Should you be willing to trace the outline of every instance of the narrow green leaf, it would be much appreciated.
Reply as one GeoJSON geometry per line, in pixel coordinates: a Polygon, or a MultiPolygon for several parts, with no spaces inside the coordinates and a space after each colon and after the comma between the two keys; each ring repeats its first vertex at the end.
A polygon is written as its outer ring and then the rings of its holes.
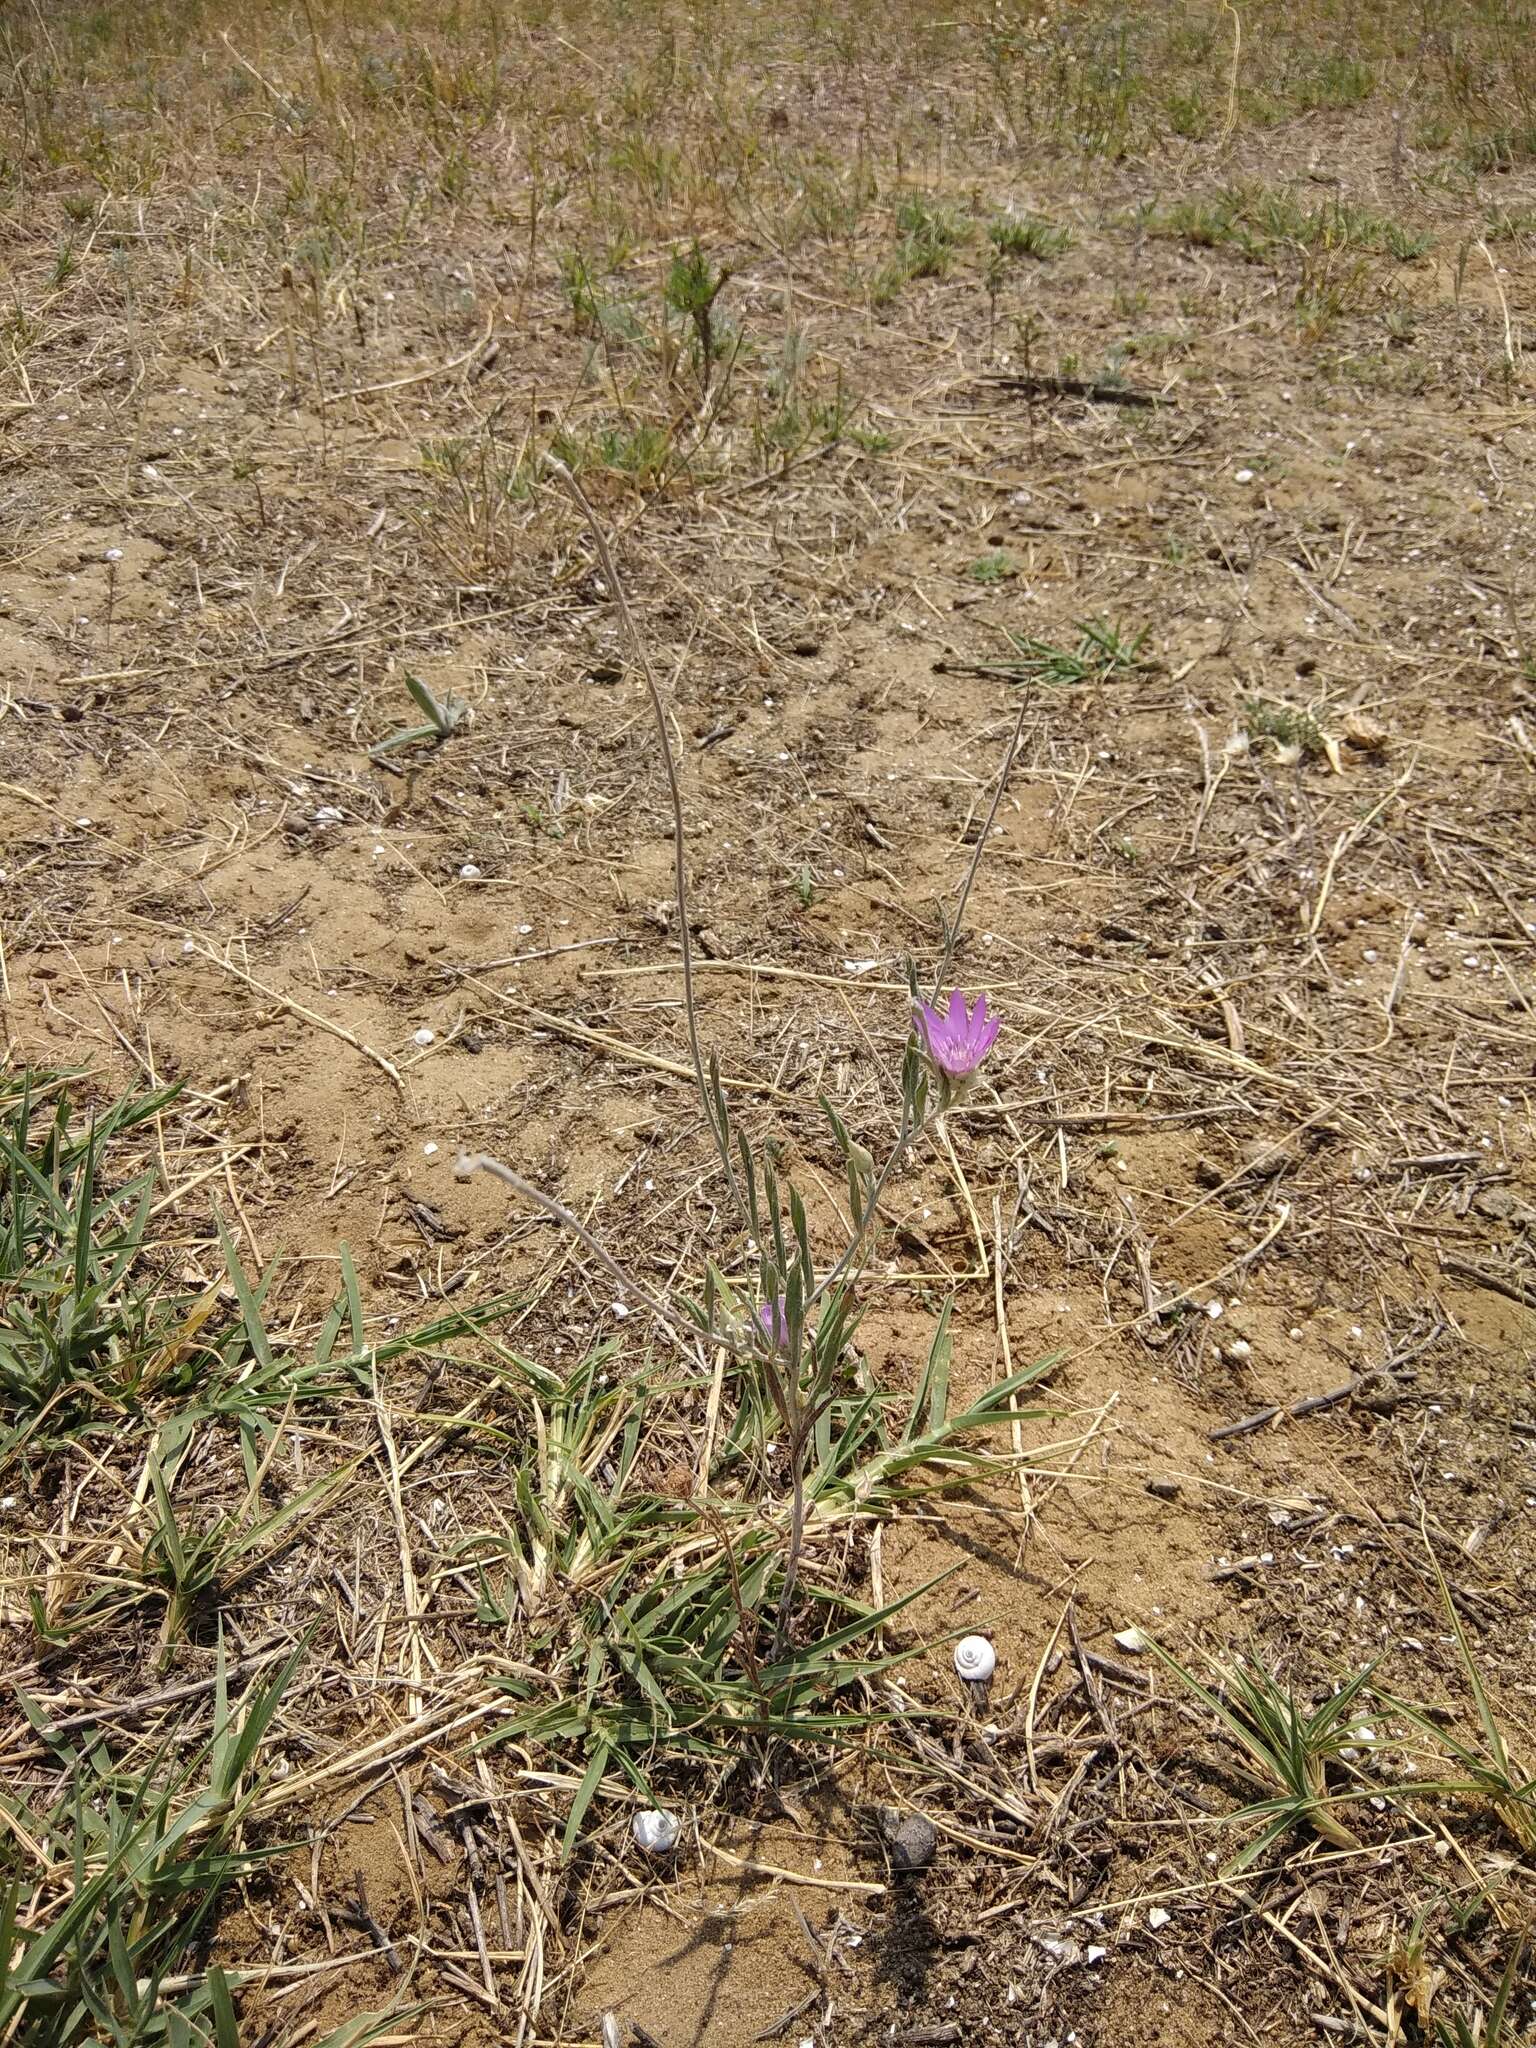
{"type": "Polygon", "coordinates": [[[577,1791],[562,1839],[561,1851],[562,1859],[569,1856],[575,1844],[587,1811],[600,1786],[608,1768],[610,1753],[608,1746],[600,1743],[595,1749],[582,1782],[577,1791]]]}
{"type": "Polygon", "coordinates": [[[228,1980],[221,1966],[215,1964],[210,1967],[207,1978],[207,1986],[214,2023],[216,2048],[240,2048],[239,2028],[228,1980]]]}
{"type": "Polygon", "coordinates": [[[214,1219],[228,1274],[240,1305],[248,1343],[257,1363],[271,1370],[273,1359],[259,1306],[221,1216],[215,1207],[214,1219]]]}

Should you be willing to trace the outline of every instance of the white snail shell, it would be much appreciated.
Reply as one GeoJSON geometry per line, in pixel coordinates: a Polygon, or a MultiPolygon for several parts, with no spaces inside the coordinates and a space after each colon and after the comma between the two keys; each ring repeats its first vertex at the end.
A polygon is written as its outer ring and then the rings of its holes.
{"type": "Polygon", "coordinates": [[[990,1679],[995,1671],[997,1659],[993,1645],[984,1636],[972,1635],[964,1638],[956,1645],[953,1658],[956,1671],[961,1678],[969,1682],[984,1682],[990,1679]]]}
{"type": "Polygon", "coordinates": [[[638,1847],[648,1855],[659,1857],[671,1854],[679,1839],[680,1827],[676,1817],[664,1811],[651,1809],[636,1812],[632,1824],[633,1838],[638,1847]]]}

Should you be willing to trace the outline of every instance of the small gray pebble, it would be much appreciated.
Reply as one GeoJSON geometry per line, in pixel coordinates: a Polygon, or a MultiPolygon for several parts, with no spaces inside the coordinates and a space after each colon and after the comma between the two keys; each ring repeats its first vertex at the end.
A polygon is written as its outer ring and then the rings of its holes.
{"type": "Polygon", "coordinates": [[[933,1824],[921,1814],[902,1813],[895,1809],[882,1808],[879,1815],[881,1830],[889,1851],[893,1867],[899,1871],[911,1871],[927,1867],[932,1861],[936,1850],[937,1838],[933,1824]]]}

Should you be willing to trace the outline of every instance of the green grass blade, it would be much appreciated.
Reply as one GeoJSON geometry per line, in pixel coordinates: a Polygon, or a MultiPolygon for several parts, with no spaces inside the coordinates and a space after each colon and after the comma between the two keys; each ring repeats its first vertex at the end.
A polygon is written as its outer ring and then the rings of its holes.
{"type": "Polygon", "coordinates": [[[247,1341],[258,1364],[270,1370],[273,1364],[272,1354],[256,1294],[252,1291],[237,1253],[220,1214],[215,1209],[214,1220],[226,1267],[240,1306],[247,1341]]]}
{"type": "Polygon", "coordinates": [[[599,1744],[594,1751],[586,1772],[577,1791],[562,1839],[561,1850],[562,1859],[568,1858],[574,1847],[587,1811],[607,1772],[611,1752],[606,1744],[599,1744]]]}
{"type": "Polygon", "coordinates": [[[929,1436],[942,1427],[948,1408],[949,1377],[953,1346],[950,1334],[953,1300],[952,1296],[945,1299],[930,1346],[925,1367],[914,1396],[902,1437],[903,1443],[912,1443],[921,1425],[929,1436]]]}

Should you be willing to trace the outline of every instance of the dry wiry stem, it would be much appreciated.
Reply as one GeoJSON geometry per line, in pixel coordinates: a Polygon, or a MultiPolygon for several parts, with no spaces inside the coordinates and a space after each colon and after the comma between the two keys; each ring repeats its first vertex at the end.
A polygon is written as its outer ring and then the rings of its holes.
{"type": "Polygon", "coordinates": [[[683,999],[689,1046],[699,1099],[714,1139],[726,1182],[741,1221],[747,1222],[746,1204],[739,1185],[727,1130],[722,1126],[699,1037],[693,966],[691,916],[688,894],[684,811],[679,775],[666,714],[648,647],[635,619],[604,529],[579,482],[562,461],[550,456],[549,465],[582,513],[638,666],[644,676],[666,774],[672,813],[674,874],[684,990],[683,999]]]}
{"type": "Polygon", "coordinates": [[[994,822],[1008,784],[1010,774],[1031,706],[1031,692],[1026,686],[1019,689],[1019,706],[1012,731],[997,777],[991,803],[977,838],[952,918],[947,921],[945,945],[935,976],[933,1002],[937,1004],[945,987],[955,948],[964,925],[970,898],[983,856],[988,847],[994,822]]]}
{"type": "Polygon", "coordinates": [[[698,1355],[699,1335],[678,1321],[668,1306],[632,1273],[616,1260],[573,1212],[500,1161],[486,1154],[465,1154],[456,1161],[455,1171],[464,1178],[483,1172],[493,1175],[570,1232],[612,1276],[624,1291],[641,1303],[690,1358],[698,1355]]]}

